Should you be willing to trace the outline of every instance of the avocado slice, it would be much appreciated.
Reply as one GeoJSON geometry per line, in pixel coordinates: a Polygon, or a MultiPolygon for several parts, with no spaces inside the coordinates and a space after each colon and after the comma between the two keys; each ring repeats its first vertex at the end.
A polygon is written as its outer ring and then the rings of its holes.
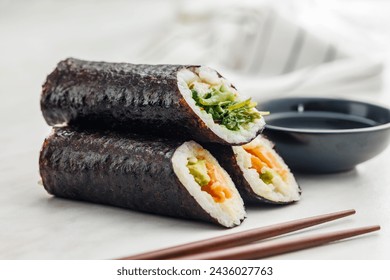
{"type": "Polygon", "coordinates": [[[199,159],[195,158],[190,158],[188,161],[187,166],[189,170],[191,175],[193,175],[193,176],[195,180],[200,186],[204,186],[208,184],[211,180],[207,172],[206,161],[204,160],[199,159]]]}
{"type": "Polygon", "coordinates": [[[270,171],[266,170],[264,173],[260,174],[259,173],[260,178],[264,183],[268,185],[271,184],[274,176],[273,175],[270,171]]]}

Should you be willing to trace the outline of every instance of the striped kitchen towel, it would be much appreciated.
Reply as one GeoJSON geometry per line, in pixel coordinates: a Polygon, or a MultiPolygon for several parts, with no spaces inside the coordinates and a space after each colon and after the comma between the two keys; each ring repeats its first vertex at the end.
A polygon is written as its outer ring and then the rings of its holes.
{"type": "Polygon", "coordinates": [[[233,81],[244,94],[250,95],[259,100],[281,96],[290,95],[345,96],[362,92],[372,92],[380,90],[383,70],[383,62],[358,51],[352,51],[348,48],[344,48],[342,42],[333,40],[319,33],[315,34],[294,20],[283,15],[274,6],[262,5],[257,7],[235,6],[228,6],[216,9],[197,9],[193,7],[179,10],[178,21],[170,33],[166,34],[155,43],[153,48],[143,54],[143,59],[155,63],[192,63],[210,65],[221,71],[233,81]]]}

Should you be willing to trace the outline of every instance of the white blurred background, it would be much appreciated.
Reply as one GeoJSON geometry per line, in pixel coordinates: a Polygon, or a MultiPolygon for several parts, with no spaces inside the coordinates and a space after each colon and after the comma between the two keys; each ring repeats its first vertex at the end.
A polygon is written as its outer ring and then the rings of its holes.
{"type": "Polygon", "coordinates": [[[289,95],[339,96],[365,100],[390,105],[389,88],[390,75],[386,68],[390,58],[390,1],[359,1],[355,0],[331,1],[273,1],[221,0],[217,1],[147,0],[140,1],[130,0],[106,1],[101,0],[69,1],[51,1],[47,0],[25,1],[0,0],[0,122],[3,129],[8,128],[0,136],[5,150],[15,132],[24,129],[33,133],[48,130],[40,113],[39,102],[41,87],[47,74],[53,70],[57,62],[68,57],[75,57],[80,59],[140,63],[177,63],[204,64],[214,67],[233,82],[242,93],[252,96],[258,102],[270,98],[289,95]]]}
{"type": "MultiPolygon", "coordinates": [[[[371,99],[375,93],[377,98],[386,86],[386,65],[389,60],[390,32],[390,1],[237,1],[183,1],[179,0],[109,1],[96,0],[78,1],[74,0],[66,1],[2,1],[0,3],[0,79],[2,99],[17,103],[38,100],[41,84],[58,61],[70,56],[83,59],[139,63],[175,63],[204,64],[212,66],[231,79],[234,84],[246,94],[251,95],[260,102],[264,98],[286,95],[337,95],[371,99]]],[[[387,94],[381,100],[388,101],[387,94]]]]}

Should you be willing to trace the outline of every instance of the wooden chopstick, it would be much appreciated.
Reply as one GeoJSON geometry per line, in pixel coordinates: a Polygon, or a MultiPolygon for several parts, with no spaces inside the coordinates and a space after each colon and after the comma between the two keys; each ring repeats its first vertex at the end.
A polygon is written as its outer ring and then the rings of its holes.
{"type": "Polygon", "coordinates": [[[233,247],[268,238],[280,235],[316,225],[351,215],[356,213],[356,211],[352,209],[326,214],[301,219],[263,227],[213,238],[189,243],[149,252],[126,257],[120,258],[122,260],[134,260],[161,259],[176,258],[183,255],[191,255],[203,252],[233,247]]]}
{"type": "Polygon", "coordinates": [[[197,254],[181,256],[174,259],[209,260],[229,260],[258,259],[271,256],[318,246],[331,242],[359,235],[379,230],[380,226],[376,225],[333,232],[305,237],[295,239],[276,242],[269,242],[257,244],[252,244],[231,248],[214,251],[205,252],[197,254]]]}

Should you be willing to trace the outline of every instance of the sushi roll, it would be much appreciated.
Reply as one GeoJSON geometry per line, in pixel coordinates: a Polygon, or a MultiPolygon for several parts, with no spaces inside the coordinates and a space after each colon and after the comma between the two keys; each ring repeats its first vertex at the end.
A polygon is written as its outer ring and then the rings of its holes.
{"type": "Polygon", "coordinates": [[[218,224],[227,228],[239,225],[244,219],[246,214],[242,200],[230,177],[211,154],[194,141],[177,141],[161,139],[151,139],[129,134],[125,135],[106,131],[80,131],[76,129],[67,127],[58,127],[53,129],[51,135],[45,139],[40,155],[39,161],[40,173],[44,188],[51,194],[63,198],[86,201],[122,207],[145,212],[182,218],[201,220],[218,224]]]}
{"type": "Polygon", "coordinates": [[[289,168],[280,156],[275,152],[273,143],[260,134],[249,143],[241,146],[235,146],[231,147],[213,144],[206,146],[218,160],[222,167],[226,169],[233,180],[245,202],[255,204],[261,202],[275,204],[288,204],[300,200],[301,191],[299,186],[289,168]]]}
{"type": "Polygon", "coordinates": [[[122,129],[126,131],[162,136],[177,137],[199,141],[235,145],[247,143],[256,137],[262,130],[265,123],[261,113],[255,108],[256,103],[247,98],[242,97],[231,83],[214,70],[204,66],[178,65],[149,65],[122,63],[92,62],[69,58],[60,62],[44,83],[41,98],[41,108],[46,122],[50,125],[68,124],[72,126],[122,129]]]}

